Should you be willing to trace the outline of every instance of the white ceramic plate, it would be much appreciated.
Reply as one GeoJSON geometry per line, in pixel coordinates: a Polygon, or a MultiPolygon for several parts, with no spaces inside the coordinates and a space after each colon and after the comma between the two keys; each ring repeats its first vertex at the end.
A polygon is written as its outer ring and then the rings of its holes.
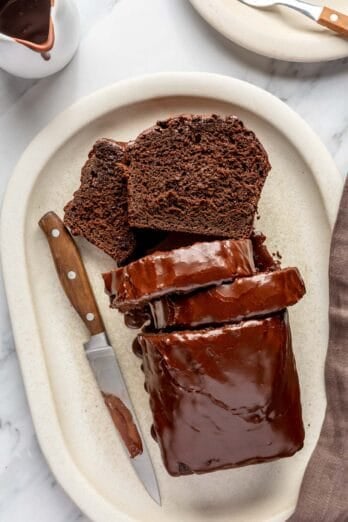
{"type": "MultiPolygon", "coordinates": [[[[207,22],[226,37],[243,47],[259,54],[282,60],[304,62],[315,62],[332,60],[348,56],[348,40],[324,28],[302,15],[284,7],[278,6],[266,9],[257,9],[244,5],[237,0],[189,0],[207,22]]],[[[348,6],[346,0],[316,0],[316,4],[327,5],[348,14],[348,6]]]]}
{"type": "Polygon", "coordinates": [[[56,477],[67,492],[92,520],[103,522],[137,521],[146,522],[201,522],[205,520],[236,522],[282,521],[293,511],[305,467],[319,434],[325,407],[323,368],[327,345],[327,265],[330,235],[339,200],[342,182],[333,162],[323,145],[304,122],[282,102],[252,85],[226,77],[204,74],[174,74],[156,75],[119,83],[82,100],[57,118],[33,141],[20,160],[9,185],[3,208],[1,248],[6,287],[18,353],[34,422],[42,449],[56,477]],[[261,202],[259,227],[268,235],[272,251],[279,250],[283,255],[284,265],[299,265],[306,282],[309,294],[291,311],[294,345],[300,377],[306,437],[305,448],[294,457],[270,463],[199,476],[172,478],[164,471],[157,446],[150,436],[151,417],[138,361],[131,352],[130,343],[135,334],[126,329],[117,313],[109,309],[99,273],[113,266],[112,260],[81,239],[79,244],[113,344],[116,349],[142,425],[158,476],[163,502],[161,509],[147,495],[131,469],[100,396],[83,353],[82,343],[87,337],[85,328],[67,301],[58,281],[46,241],[36,222],[47,210],[54,210],[61,215],[63,207],[79,183],[80,169],[95,139],[104,135],[126,141],[159,119],[175,114],[191,112],[237,114],[258,135],[268,151],[273,168],[266,183],[261,202]]]}

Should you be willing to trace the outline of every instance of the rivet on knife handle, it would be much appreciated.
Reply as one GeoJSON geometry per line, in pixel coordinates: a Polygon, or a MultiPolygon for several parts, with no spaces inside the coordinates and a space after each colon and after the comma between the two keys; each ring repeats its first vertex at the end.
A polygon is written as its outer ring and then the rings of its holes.
{"type": "Polygon", "coordinates": [[[339,33],[344,36],[348,36],[348,16],[342,13],[334,10],[328,7],[324,7],[318,21],[319,24],[339,33]]]}
{"type": "Polygon", "coordinates": [[[39,221],[39,225],[46,235],[61,283],[69,300],[84,322],[90,333],[93,335],[106,331],[96,302],[83,264],[78,250],[71,236],[58,215],[51,211],[45,214],[39,221]]]}

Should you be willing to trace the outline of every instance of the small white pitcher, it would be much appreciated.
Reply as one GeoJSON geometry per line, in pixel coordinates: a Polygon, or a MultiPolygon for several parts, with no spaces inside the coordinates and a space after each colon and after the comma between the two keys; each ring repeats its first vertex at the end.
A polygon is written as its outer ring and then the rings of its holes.
{"type": "Polygon", "coordinates": [[[80,33],[79,15],[74,0],[51,0],[51,14],[49,32],[47,41],[42,44],[37,44],[27,41],[20,40],[0,33],[0,68],[14,75],[25,78],[42,78],[55,73],[60,70],[69,63],[76,51],[79,43],[80,33]]]}

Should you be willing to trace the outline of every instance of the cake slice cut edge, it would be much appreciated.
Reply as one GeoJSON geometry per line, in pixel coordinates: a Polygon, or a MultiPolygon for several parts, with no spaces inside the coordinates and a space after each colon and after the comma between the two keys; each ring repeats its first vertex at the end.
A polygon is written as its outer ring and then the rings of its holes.
{"type": "Polygon", "coordinates": [[[128,188],[129,223],[134,227],[161,229],[173,232],[186,232],[239,239],[250,237],[257,206],[265,180],[271,167],[265,149],[252,131],[245,128],[243,122],[234,116],[219,116],[214,114],[209,116],[193,115],[181,115],[159,122],[153,127],[143,132],[132,142],[128,143],[127,152],[130,166],[128,188]]]}

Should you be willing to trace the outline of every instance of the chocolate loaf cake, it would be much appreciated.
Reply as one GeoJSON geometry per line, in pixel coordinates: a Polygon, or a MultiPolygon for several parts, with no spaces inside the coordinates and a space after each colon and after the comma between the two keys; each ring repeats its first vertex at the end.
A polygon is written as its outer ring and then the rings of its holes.
{"type": "MultiPolygon", "coordinates": [[[[65,208],[65,223],[74,235],[81,235],[115,259],[120,267],[103,275],[111,307],[123,312],[126,325],[134,329],[146,325],[133,343],[133,352],[141,358],[154,421],[152,432],[160,447],[166,469],[172,476],[204,473],[291,456],[302,448],[304,437],[299,386],[286,307],[294,304],[305,294],[305,287],[297,268],[280,269],[280,264],[267,249],[264,235],[253,232],[253,223],[262,189],[271,166],[264,148],[256,136],[236,117],[182,115],[159,122],[127,144],[104,138],[96,142],[81,173],[81,185],[65,208]]],[[[134,423],[116,396],[104,395],[105,402],[133,458],[142,452],[142,445],[134,423]]]]}
{"type": "Polygon", "coordinates": [[[252,245],[249,239],[243,240],[228,240],[198,243],[169,251],[158,251],[116,270],[103,274],[106,292],[110,295],[111,306],[126,311],[167,293],[192,291],[197,288],[229,281],[238,276],[248,276],[255,272],[253,257],[252,245]]]}
{"type": "Polygon", "coordinates": [[[81,172],[81,186],[74,194],[73,198],[64,208],[65,213],[64,220],[65,225],[70,228],[72,234],[82,236],[109,255],[119,263],[123,263],[135,252],[137,245],[136,233],[130,227],[128,223],[127,196],[127,184],[124,163],[124,145],[109,139],[100,139],[95,143],[81,172]]]}
{"type": "Polygon", "coordinates": [[[149,305],[154,325],[157,330],[169,327],[195,326],[208,324],[234,322],[251,317],[270,314],[281,310],[293,305],[301,299],[305,293],[305,286],[297,268],[286,268],[281,270],[265,273],[260,273],[249,277],[239,278],[230,283],[199,291],[189,295],[176,295],[164,296],[160,299],[153,301],[149,305]]]}
{"type": "Polygon", "coordinates": [[[139,135],[134,142],[128,145],[127,154],[130,164],[130,172],[128,185],[129,197],[129,223],[134,227],[212,235],[237,239],[250,237],[259,198],[270,167],[267,154],[260,142],[252,131],[248,130],[238,118],[232,116],[224,117],[215,115],[207,116],[187,116],[183,115],[159,122],[152,128],[139,135]]]}
{"type": "Polygon", "coordinates": [[[261,320],[254,320],[215,329],[166,333],[142,333],[137,338],[142,350],[145,378],[154,420],[154,432],[161,449],[162,457],[167,471],[173,476],[207,472],[291,456],[303,447],[304,433],[301,412],[299,384],[292,348],[287,312],[261,320]]]}

